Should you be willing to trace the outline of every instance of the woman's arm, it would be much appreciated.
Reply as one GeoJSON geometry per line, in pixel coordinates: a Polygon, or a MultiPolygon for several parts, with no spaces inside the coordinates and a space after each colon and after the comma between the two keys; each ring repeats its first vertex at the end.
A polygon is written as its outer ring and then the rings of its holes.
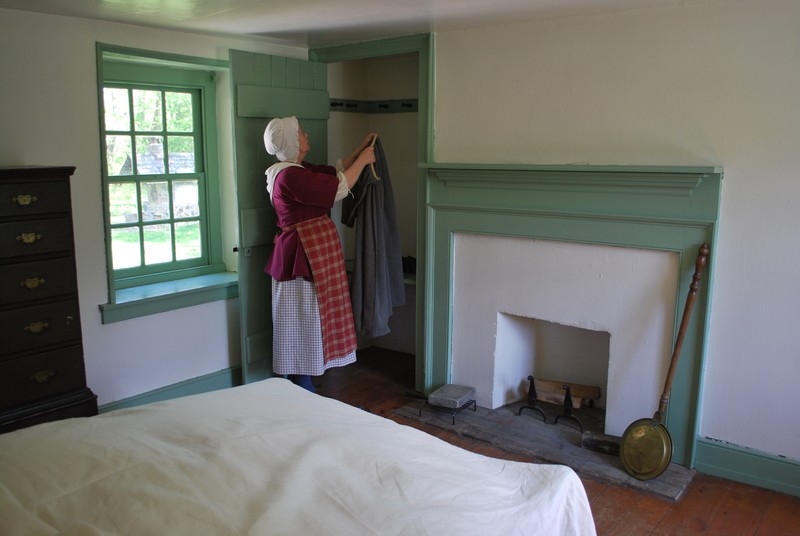
{"type": "Polygon", "coordinates": [[[354,150],[352,154],[342,161],[343,173],[346,179],[348,188],[350,188],[355,184],[364,168],[368,165],[375,162],[374,148],[372,146],[373,140],[378,134],[370,133],[360,145],[354,150]]]}
{"type": "Polygon", "coordinates": [[[342,159],[342,164],[344,169],[351,167],[359,155],[364,149],[373,145],[373,140],[377,137],[377,133],[369,133],[359,146],[356,147],[352,153],[346,158],[342,159]]]}

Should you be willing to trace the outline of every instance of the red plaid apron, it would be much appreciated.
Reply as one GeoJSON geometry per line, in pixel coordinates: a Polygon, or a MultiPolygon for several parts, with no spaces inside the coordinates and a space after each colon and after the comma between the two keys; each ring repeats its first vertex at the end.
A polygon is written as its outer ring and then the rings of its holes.
{"type": "Polygon", "coordinates": [[[356,350],[357,343],[348,284],[343,255],[339,238],[335,225],[328,216],[321,216],[292,226],[298,231],[300,240],[311,266],[318,301],[322,334],[324,362],[344,356],[356,350]]]}

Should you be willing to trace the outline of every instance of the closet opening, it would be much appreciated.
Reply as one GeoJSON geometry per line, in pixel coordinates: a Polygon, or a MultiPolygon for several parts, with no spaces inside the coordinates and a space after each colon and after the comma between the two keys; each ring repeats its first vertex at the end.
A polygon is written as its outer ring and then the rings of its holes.
{"type": "MultiPolygon", "coordinates": [[[[419,84],[419,54],[415,52],[395,55],[328,63],[328,88],[331,104],[328,126],[328,156],[333,160],[348,153],[371,132],[377,133],[381,141],[389,172],[395,207],[404,277],[405,304],[394,308],[389,323],[390,333],[371,339],[359,333],[358,350],[379,349],[416,355],[416,281],[418,148],[419,116],[418,112],[419,84]]],[[[339,230],[346,261],[351,264],[355,254],[355,230],[341,223],[342,206],[340,201],[334,207],[331,215],[339,230]]]]}

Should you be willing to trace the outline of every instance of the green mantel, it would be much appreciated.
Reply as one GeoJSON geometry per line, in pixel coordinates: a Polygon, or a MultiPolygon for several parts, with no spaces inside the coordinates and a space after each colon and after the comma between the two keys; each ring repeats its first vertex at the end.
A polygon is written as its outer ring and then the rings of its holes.
{"type": "Polygon", "coordinates": [[[673,386],[666,422],[674,443],[673,461],[693,467],[698,427],[698,414],[710,297],[713,281],[714,250],[723,169],[712,167],[552,165],[547,166],[455,163],[428,163],[420,165],[427,173],[425,193],[426,246],[425,253],[425,296],[425,355],[424,388],[426,392],[448,382],[451,374],[452,280],[454,237],[458,232],[662,250],[678,253],[680,258],[679,280],[676,289],[676,330],[692,277],[697,251],[702,243],[709,242],[712,251],[704,282],[688,329],[673,386]]]}

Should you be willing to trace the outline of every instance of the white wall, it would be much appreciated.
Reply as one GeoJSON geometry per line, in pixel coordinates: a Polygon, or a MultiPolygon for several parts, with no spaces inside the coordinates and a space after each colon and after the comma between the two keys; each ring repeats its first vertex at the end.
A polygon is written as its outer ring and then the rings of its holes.
{"type": "Polygon", "coordinates": [[[800,3],[795,0],[723,0],[711,2],[685,2],[681,5],[488,28],[440,32],[437,37],[435,119],[437,162],[566,163],[679,165],[721,165],[725,169],[718,240],[712,246],[714,285],[701,414],[701,435],[800,461],[799,412],[800,345],[796,325],[800,315],[800,293],[797,201],[800,197],[800,100],[800,3]]]}
{"type": "MultiPolygon", "coordinates": [[[[226,368],[239,363],[238,300],[223,301],[108,325],[101,325],[98,305],[108,301],[102,212],[95,46],[97,42],[227,61],[229,47],[304,58],[306,50],[274,46],[251,40],[235,40],[181,33],[150,30],[138,27],[0,9],[0,165],[76,165],[72,188],[80,304],[88,384],[103,404],[226,368]]],[[[234,188],[231,158],[230,105],[219,118],[224,203],[231,209],[234,188]]],[[[235,240],[235,232],[228,230],[224,238],[226,252],[235,240]]],[[[225,77],[220,88],[223,100],[228,94],[225,77]]],[[[224,217],[231,223],[230,209],[224,217]]]]}

